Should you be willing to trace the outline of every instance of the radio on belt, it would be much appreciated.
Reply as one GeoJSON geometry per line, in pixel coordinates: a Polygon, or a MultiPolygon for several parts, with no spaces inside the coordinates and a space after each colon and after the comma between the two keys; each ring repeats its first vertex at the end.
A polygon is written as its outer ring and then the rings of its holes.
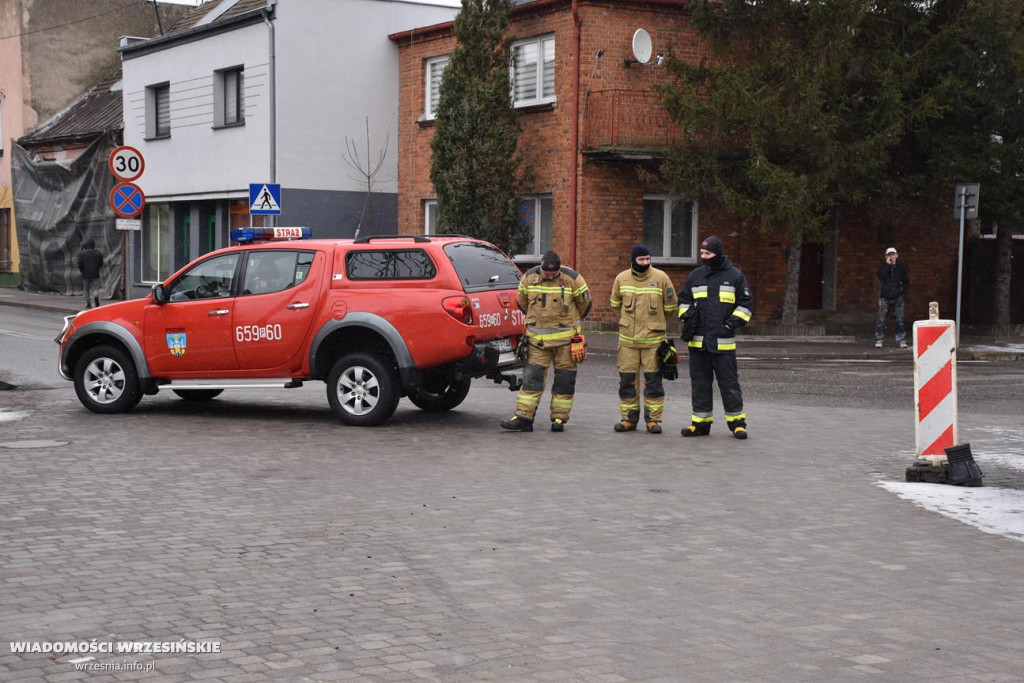
{"type": "Polygon", "coordinates": [[[300,239],[310,239],[312,235],[310,227],[249,227],[245,228],[238,228],[230,230],[230,237],[231,241],[242,244],[259,241],[286,241],[300,239]]]}

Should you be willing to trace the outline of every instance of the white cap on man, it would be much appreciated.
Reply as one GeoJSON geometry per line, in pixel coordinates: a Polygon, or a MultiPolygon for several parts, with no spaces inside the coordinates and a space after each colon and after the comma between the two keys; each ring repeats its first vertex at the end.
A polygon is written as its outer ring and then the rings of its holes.
{"type": "Polygon", "coordinates": [[[886,251],[886,255],[892,254],[896,254],[897,250],[893,247],[889,247],[886,251]]]}

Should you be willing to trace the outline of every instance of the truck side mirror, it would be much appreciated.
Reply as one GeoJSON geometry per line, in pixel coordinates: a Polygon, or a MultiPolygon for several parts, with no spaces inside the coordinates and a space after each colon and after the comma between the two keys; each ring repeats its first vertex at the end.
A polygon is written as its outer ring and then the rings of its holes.
{"type": "Polygon", "coordinates": [[[159,305],[163,305],[168,301],[163,284],[159,283],[152,286],[151,290],[154,302],[159,305]]]}

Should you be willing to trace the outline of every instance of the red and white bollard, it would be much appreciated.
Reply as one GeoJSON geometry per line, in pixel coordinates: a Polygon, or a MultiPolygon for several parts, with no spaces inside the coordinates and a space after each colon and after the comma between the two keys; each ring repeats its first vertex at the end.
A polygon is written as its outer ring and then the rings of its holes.
{"type": "Polygon", "coordinates": [[[914,369],[915,391],[915,441],[918,460],[929,461],[934,466],[939,466],[947,461],[946,449],[958,443],[958,420],[955,322],[950,320],[939,320],[937,303],[930,306],[930,320],[915,321],[913,328],[914,369]]]}

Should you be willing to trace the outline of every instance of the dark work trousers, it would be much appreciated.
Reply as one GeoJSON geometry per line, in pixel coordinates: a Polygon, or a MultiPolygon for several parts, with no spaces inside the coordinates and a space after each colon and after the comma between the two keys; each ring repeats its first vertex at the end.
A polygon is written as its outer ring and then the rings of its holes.
{"type": "Polygon", "coordinates": [[[717,379],[728,425],[731,431],[738,427],[746,427],[741,388],[739,384],[737,362],[735,353],[714,353],[690,348],[689,353],[689,372],[691,381],[692,423],[696,425],[704,424],[709,426],[713,421],[713,393],[712,386],[713,378],[717,379]]]}

